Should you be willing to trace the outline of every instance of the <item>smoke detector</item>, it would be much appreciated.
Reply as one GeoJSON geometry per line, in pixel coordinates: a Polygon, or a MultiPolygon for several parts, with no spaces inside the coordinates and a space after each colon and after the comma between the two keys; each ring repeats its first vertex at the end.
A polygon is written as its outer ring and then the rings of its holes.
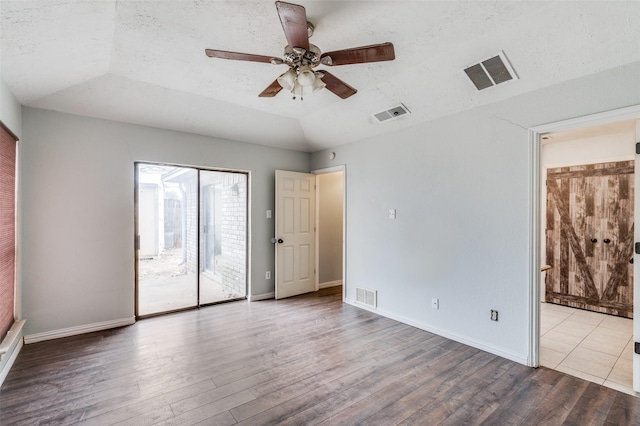
{"type": "Polygon", "coordinates": [[[505,55],[501,50],[498,54],[467,67],[463,71],[471,81],[477,90],[482,90],[510,80],[515,80],[519,79],[505,55]]]}

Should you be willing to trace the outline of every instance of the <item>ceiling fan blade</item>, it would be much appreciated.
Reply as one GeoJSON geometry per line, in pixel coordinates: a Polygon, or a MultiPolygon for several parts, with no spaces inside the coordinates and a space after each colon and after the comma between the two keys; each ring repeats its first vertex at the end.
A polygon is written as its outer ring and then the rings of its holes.
{"type": "Polygon", "coordinates": [[[319,70],[323,74],[322,81],[326,84],[326,88],[341,98],[345,99],[357,93],[357,90],[349,85],[328,72],[324,70],[319,70]]]}
{"type": "Polygon", "coordinates": [[[276,60],[280,59],[269,56],[258,55],[242,53],[226,51],[210,49],[205,49],[205,52],[208,57],[217,58],[246,61],[272,63],[272,60],[276,60]]]}
{"type": "Polygon", "coordinates": [[[268,86],[264,91],[259,94],[259,97],[273,97],[277,94],[282,90],[282,87],[276,80],[268,86]]]}
{"type": "Polygon", "coordinates": [[[352,48],[330,52],[326,52],[321,55],[321,63],[330,66],[363,63],[395,60],[395,55],[394,48],[392,43],[387,42],[381,44],[352,48]]]}
{"type": "Polygon", "coordinates": [[[307,52],[309,49],[309,43],[306,13],[305,8],[302,6],[284,2],[276,1],[276,6],[287,41],[291,48],[297,47],[305,49],[307,52]]]}

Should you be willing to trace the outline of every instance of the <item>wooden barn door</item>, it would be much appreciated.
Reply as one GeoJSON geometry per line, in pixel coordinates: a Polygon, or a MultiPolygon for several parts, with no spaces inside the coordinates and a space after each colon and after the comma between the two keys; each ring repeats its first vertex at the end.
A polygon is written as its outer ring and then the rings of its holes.
{"type": "Polygon", "coordinates": [[[546,301],[625,317],[633,318],[633,266],[630,262],[633,256],[634,161],[626,161],[547,169],[547,204],[546,249],[547,261],[552,267],[546,274],[546,301]]]}

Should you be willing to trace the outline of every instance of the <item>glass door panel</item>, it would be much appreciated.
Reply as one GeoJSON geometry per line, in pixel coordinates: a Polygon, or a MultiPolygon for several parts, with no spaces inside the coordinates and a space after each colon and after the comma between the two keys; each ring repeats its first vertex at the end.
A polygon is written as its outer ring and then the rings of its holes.
{"type": "Polygon", "coordinates": [[[138,185],[138,256],[138,316],[149,315],[197,306],[198,234],[198,170],[189,168],[166,166],[138,163],[137,167],[138,185]]]}
{"type": "Polygon", "coordinates": [[[200,305],[246,297],[247,205],[247,175],[241,173],[200,170],[201,209],[200,211],[201,223],[200,229],[201,237],[200,305]]]}

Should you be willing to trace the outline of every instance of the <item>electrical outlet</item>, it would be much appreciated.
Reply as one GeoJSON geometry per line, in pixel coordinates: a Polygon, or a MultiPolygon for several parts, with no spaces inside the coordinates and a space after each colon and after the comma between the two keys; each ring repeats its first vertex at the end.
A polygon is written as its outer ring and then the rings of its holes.
{"type": "Polygon", "coordinates": [[[396,209],[389,209],[388,212],[388,218],[391,219],[396,219],[396,209]]]}
{"type": "Polygon", "coordinates": [[[432,298],[431,308],[432,307],[434,309],[439,309],[439,299],[437,298],[432,298]]]}
{"type": "Polygon", "coordinates": [[[498,321],[498,310],[491,310],[491,320],[494,321],[498,321]]]}
{"type": "Polygon", "coordinates": [[[269,280],[270,278],[271,280],[271,271],[266,271],[265,274],[265,279],[269,280]]]}

